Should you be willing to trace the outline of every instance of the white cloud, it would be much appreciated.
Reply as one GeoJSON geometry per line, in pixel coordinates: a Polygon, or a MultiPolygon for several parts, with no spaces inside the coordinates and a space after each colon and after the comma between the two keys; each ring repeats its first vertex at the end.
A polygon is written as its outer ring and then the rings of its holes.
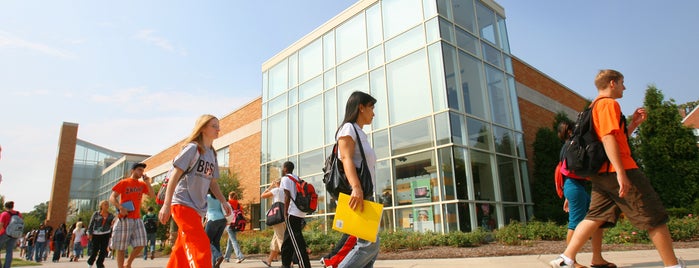
{"type": "Polygon", "coordinates": [[[23,39],[15,36],[10,33],[4,31],[0,31],[0,48],[5,47],[26,49],[35,51],[49,55],[61,58],[68,59],[74,58],[74,55],[72,53],[56,48],[54,48],[48,45],[23,39]]]}
{"type": "Polygon", "coordinates": [[[180,48],[178,48],[174,45],[167,39],[163,37],[157,36],[154,34],[155,30],[145,29],[138,32],[134,37],[138,39],[146,42],[161,48],[169,52],[179,54],[183,56],[187,56],[187,50],[180,48]]]}

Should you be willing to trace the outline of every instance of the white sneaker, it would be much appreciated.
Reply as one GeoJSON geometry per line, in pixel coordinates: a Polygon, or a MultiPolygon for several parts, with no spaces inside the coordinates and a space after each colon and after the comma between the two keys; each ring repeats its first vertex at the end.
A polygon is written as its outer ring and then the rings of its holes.
{"type": "Polygon", "coordinates": [[[680,258],[677,258],[678,264],[679,265],[681,266],[679,267],[685,268],[687,267],[685,263],[685,261],[680,258]]]}
{"type": "Polygon", "coordinates": [[[575,266],[573,265],[567,265],[564,260],[561,256],[558,256],[557,258],[549,262],[550,266],[553,268],[571,268],[575,266]]]}

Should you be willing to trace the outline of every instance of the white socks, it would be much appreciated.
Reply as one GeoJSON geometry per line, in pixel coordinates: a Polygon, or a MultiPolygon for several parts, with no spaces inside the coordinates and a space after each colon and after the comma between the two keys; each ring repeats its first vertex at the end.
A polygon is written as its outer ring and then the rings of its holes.
{"type": "Polygon", "coordinates": [[[572,265],[574,264],[574,260],[571,259],[563,254],[561,254],[560,257],[563,258],[563,259],[567,266],[568,265],[572,265]]]}

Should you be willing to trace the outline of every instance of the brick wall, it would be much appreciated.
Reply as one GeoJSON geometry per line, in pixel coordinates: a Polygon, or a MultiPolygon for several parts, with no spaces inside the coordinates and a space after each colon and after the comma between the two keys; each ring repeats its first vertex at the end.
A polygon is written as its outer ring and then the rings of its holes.
{"type": "Polygon", "coordinates": [[[70,188],[72,177],[73,166],[77,141],[78,124],[64,122],[61,128],[59,139],[59,145],[50,200],[48,210],[47,218],[48,224],[55,229],[62,223],[65,223],[68,212],[68,204],[70,200],[70,188]]]}

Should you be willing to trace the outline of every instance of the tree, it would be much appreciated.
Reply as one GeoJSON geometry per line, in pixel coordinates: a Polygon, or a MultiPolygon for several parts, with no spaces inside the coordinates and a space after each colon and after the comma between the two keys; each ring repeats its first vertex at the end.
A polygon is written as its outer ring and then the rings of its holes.
{"type": "Polygon", "coordinates": [[[682,125],[678,107],[673,100],[665,101],[662,92],[653,85],[649,85],[645,95],[644,106],[648,115],[647,120],[638,127],[638,136],[636,142],[638,155],[645,173],[666,207],[689,207],[699,196],[699,150],[696,145],[695,139],[690,129],[682,125]]]}

